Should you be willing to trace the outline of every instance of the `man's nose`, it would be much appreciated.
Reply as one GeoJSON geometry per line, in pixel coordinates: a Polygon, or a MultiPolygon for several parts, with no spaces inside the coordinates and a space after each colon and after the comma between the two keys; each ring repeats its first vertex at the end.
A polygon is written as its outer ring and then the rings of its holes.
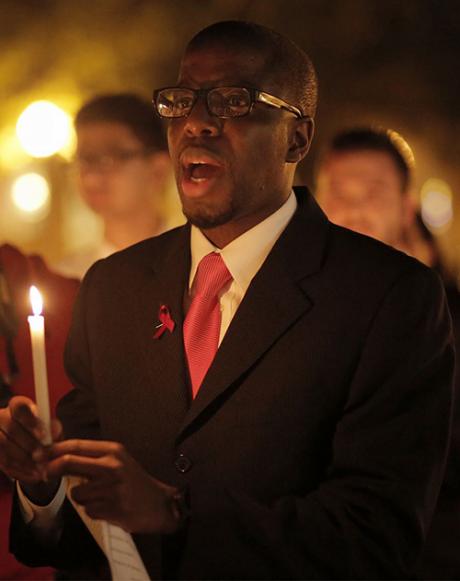
{"type": "Polygon", "coordinates": [[[83,184],[88,185],[92,185],[106,180],[105,172],[97,165],[89,165],[87,166],[83,166],[79,168],[78,175],[79,181],[83,184]]]}
{"type": "Polygon", "coordinates": [[[185,132],[190,137],[215,137],[220,135],[222,127],[222,120],[217,117],[210,114],[209,112],[204,98],[198,98],[185,122],[185,132]]]}

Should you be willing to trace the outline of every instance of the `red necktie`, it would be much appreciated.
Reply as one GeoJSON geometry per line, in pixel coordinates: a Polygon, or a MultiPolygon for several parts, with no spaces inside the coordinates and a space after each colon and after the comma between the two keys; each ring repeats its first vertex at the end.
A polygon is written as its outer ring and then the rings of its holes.
{"type": "Polygon", "coordinates": [[[195,397],[204,378],[213,360],[218,347],[221,321],[221,317],[218,293],[232,278],[220,254],[210,253],[203,258],[199,263],[194,282],[194,296],[184,322],[183,332],[184,336],[184,342],[192,388],[192,396],[195,397]]]}

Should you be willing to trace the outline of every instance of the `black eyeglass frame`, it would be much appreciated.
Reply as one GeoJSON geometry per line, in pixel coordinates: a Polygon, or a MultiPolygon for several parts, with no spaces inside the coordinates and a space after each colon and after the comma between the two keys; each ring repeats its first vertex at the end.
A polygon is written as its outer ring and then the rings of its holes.
{"type": "Polygon", "coordinates": [[[233,86],[212,87],[203,89],[193,89],[188,87],[172,86],[156,89],[153,94],[152,102],[158,116],[164,119],[174,119],[188,117],[200,96],[204,96],[207,109],[209,114],[216,117],[225,119],[238,118],[246,116],[250,114],[255,103],[259,102],[278,109],[284,109],[292,113],[301,119],[309,118],[302,113],[301,109],[288,103],[284,100],[269,93],[251,87],[233,86]],[[218,115],[212,112],[209,103],[209,95],[212,91],[220,89],[243,89],[249,92],[250,100],[248,111],[240,115],[218,115]],[[158,98],[161,92],[175,89],[181,89],[193,92],[193,101],[188,111],[181,115],[165,116],[160,113],[158,105],[158,98]]]}

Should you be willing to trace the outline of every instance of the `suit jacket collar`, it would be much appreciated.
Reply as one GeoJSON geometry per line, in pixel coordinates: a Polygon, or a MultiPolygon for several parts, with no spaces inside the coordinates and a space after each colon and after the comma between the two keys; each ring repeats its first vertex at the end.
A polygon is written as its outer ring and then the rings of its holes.
{"type": "Polygon", "coordinates": [[[312,302],[308,296],[304,280],[319,270],[323,260],[328,235],[329,223],[324,214],[305,188],[295,188],[299,206],[291,221],[275,245],[267,259],[253,280],[222,342],[214,360],[195,399],[186,414],[178,436],[183,437],[192,429],[196,422],[211,405],[218,406],[238,388],[238,380],[277,340],[281,335],[312,307],[312,302]]]}

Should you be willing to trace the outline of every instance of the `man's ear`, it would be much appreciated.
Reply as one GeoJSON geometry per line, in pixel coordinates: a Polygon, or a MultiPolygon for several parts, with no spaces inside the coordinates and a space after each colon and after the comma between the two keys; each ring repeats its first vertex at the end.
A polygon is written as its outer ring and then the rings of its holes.
{"type": "Polygon", "coordinates": [[[286,158],[286,162],[291,163],[298,163],[307,155],[313,138],[314,130],[314,120],[308,116],[300,119],[295,119],[292,128],[291,127],[290,144],[286,158]]]}

